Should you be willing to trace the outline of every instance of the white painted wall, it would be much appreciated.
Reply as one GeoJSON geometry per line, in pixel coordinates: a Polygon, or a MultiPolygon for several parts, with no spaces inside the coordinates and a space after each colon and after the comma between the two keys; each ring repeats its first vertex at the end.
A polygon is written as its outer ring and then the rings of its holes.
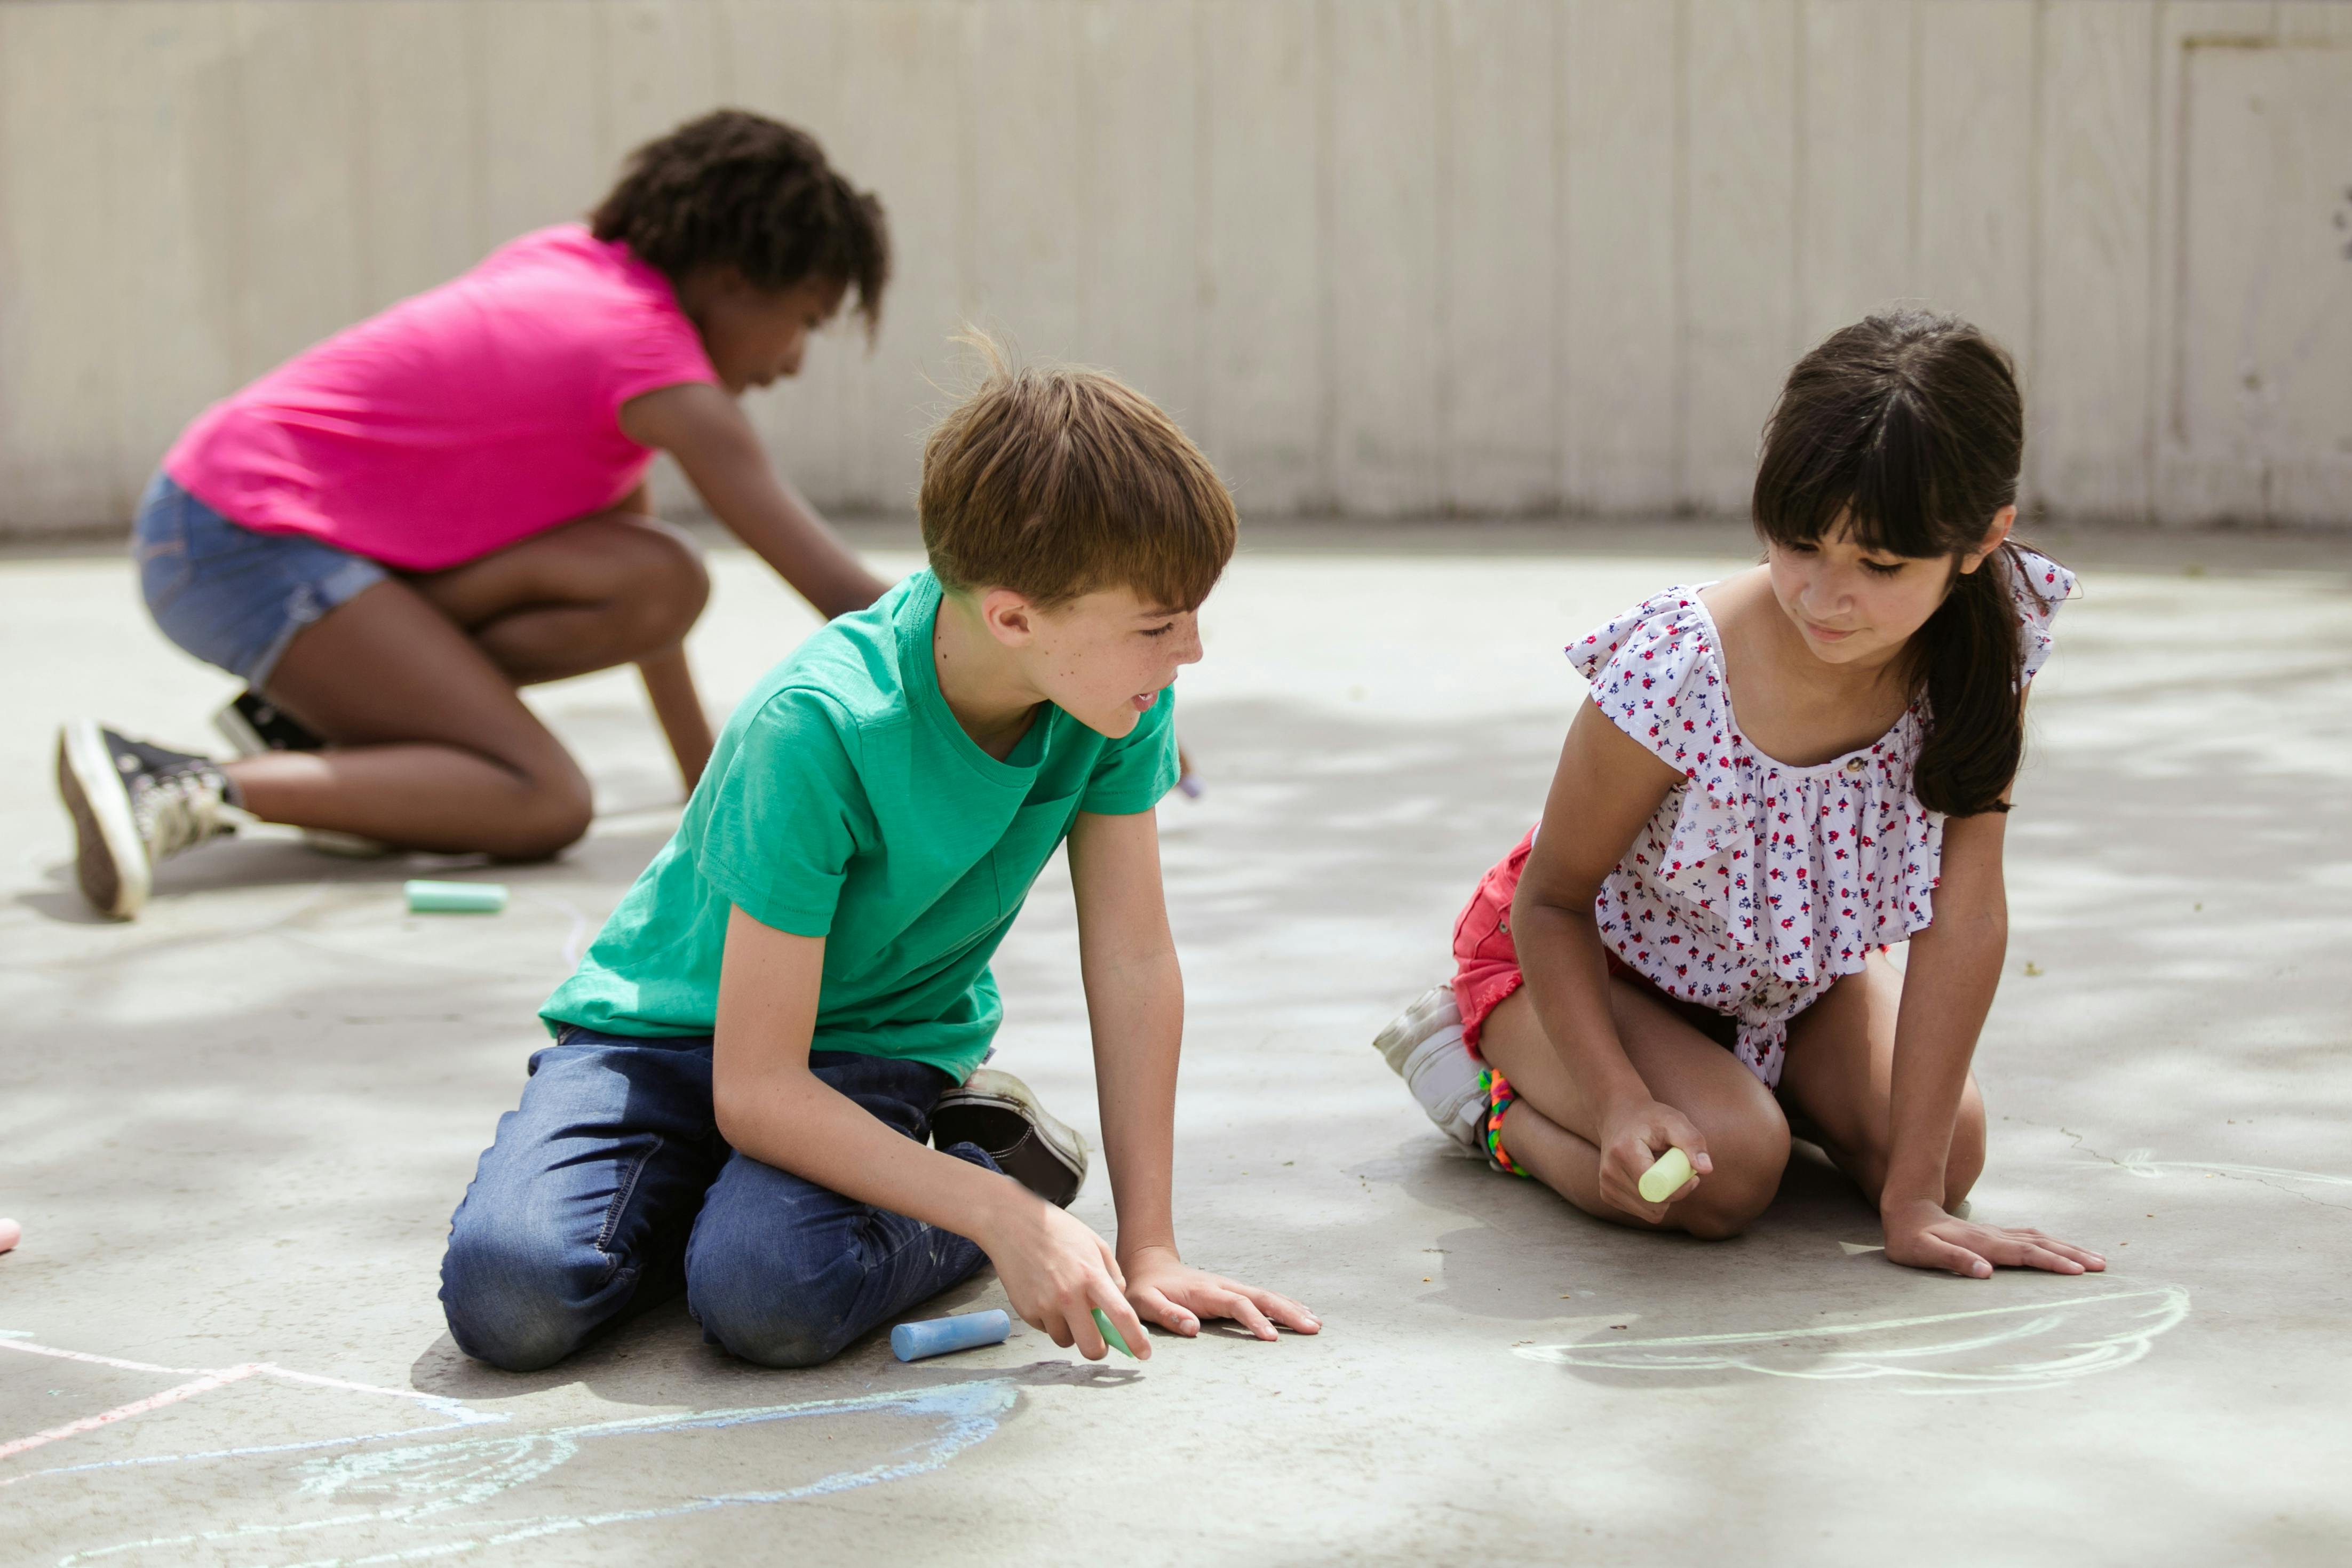
{"type": "Polygon", "coordinates": [[[709,106],[736,102],[803,122],[888,204],[902,260],[876,353],[845,330],[820,346],[802,383],[757,398],[756,416],[787,469],[824,505],[898,509],[910,501],[920,432],[955,378],[948,334],[967,318],[1003,330],[1029,353],[1109,365],[1173,408],[1231,477],[1254,513],[1742,509],[1759,424],[1789,362],[1822,333],[1890,298],[1914,297],[1976,318],[2021,359],[2034,425],[2028,485],[2038,505],[2066,516],[2352,521],[2352,4],[2066,0],[0,0],[0,531],[120,526],[161,450],[202,405],[344,323],[459,271],[503,238],[592,205],[629,146],[709,106]]]}

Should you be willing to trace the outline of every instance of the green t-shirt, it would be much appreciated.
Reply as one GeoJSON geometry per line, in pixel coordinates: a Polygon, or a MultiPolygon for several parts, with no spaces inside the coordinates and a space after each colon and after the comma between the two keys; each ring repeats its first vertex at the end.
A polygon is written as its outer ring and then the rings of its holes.
{"type": "Polygon", "coordinates": [[[730,904],[785,933],[827,938],[813,1048],[925,1061],[962,1080],[984,1057],[1003,1013],[988,962],[1036,877],[1081,810],[1117,816],[1151,810],[1177,778],[1171,687],[1124,739],[1109,740],[1048,704],[1004,762],[987,755],[959,726],[937,686],[931,640],[942,591],[928,570],[908,578],[867,610],[831,622],[764,677],[731,715],[676,833],[633,885],[576,970],[541,1008],[544,1020],[647,1038],[712,1033],[730,904]]]}

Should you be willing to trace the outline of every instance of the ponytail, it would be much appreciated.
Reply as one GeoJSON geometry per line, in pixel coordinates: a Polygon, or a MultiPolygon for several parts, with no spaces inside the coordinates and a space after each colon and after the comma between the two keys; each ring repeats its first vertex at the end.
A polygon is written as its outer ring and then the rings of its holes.
{"type": "Polygon", "coordinates": [[[2022,751],[2022,653],[2014,591],[2026,581],[2015,545],[2005,542],[1966,573],[1958,560],[1978,547],[1997,514],[2015,503],[2024,440],[2021,401],[2009,356],[1975,328],[1953,317],[1902,308],[1882,313],[1832,334],[1795,366],[1767,423],[1753,500],[1753,522],[1765,541],[1791,546],[1844,529],[1863,547],[1914,559],[1944,558],[1954,564],[1946,600],[1915,636],[1910,654],[1915,695],[1927,697],[1927,735],[1914,774],[1914,792],[1929,810],[1962,816],[2003,810],[2022,751]]]}
{"type": "Polygon", "coordinates": [[[2009,810],[2003,797],[2021,760],[2023,736],[2022,651],[2011,583],[2024,580],[2012,546],[2005,542],[1970,572],[1958,574],[1945,600],[1921,630],[1918,663],[1930,716],[1926,740],[1914,769],[1914,791],[1928,809],[1958,816],[2009,810]]]}

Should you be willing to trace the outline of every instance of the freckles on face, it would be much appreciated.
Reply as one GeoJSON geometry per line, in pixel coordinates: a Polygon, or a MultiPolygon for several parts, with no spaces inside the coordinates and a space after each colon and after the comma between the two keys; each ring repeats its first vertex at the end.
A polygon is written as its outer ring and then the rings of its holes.
{"type": "Polygon", "coordinates": [[[1129,733],[1175,678],[1182,664],[1198,661],[1200,652],[1194,612],[1169,611],[1145,603],[1123,589],[1090,592],[1050,618],[1039,648],[1048,673],[1049,695],[1061,706],[1099,732],[1116,738],[1129,733]]]}

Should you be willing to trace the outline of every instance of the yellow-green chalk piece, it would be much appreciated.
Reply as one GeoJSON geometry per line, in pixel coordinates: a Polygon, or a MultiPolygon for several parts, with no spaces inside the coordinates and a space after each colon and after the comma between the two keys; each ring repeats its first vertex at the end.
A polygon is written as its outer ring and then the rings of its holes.
{"type": "Polygon", "coordinates": [[[1679,1147],[1670,1147],[1639,1179],[1638,1189],[1642,1197],[1650,1203],[1664,1203],[1682,1187],[1693,1176],[1694,1168],[1686,1153],[1679,1147]]]}
{"type": "Polygon", "coordinates": [[[1108,1344],[1131,1359],[1136,1359],[1135,1354],[1102,1310],[1097,1307],[1092,1312],[1093,1318],[1108,1344]]]}
{"type": "Polygon", "coordinates": [[[459,913],[495,914],[502,911],[508,903],[509,890],[503,883],[410,880],[403,884],[407,908],[412,913],[459,913]]]}

